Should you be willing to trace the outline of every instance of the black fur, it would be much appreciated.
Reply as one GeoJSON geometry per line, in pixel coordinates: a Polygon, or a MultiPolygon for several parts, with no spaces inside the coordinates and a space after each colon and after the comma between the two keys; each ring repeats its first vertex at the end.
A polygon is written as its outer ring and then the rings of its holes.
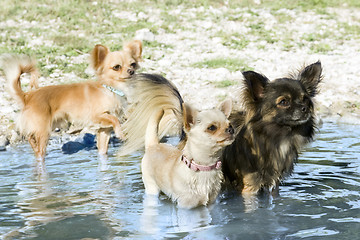
{"type": "Polygon", "coordinates": [[[147,81],[153,84],[154,85],[159,85],[159,87],[163,87],[160,85],[165,85],[174,95],[178,100],[179,100],[181,108],[184,102],[177,88],[168,80],[162,76],[158,74],[139,73],[133,77],[133,82],[140,81],[147,81]]]}
{"type": "Polygon", "coordinates": [[[288,78],[282,78],[270,81],[264,76],[252,71],[244,72],[244,86],[243,99],[246,111],[234,113],[230,118],[237,130],[236,140],[225,149],[223,156],[223,171],[227,182],[240,191],[256,193],[260,190],[276,188],[282,179],[292,173],[294,165],[303,146],[312,140],[315,132],[314,110],[313,99],[317,92],[318,85],[321,80],[321,63],[317,62],[302,69],[299,73],[288,78]]]}

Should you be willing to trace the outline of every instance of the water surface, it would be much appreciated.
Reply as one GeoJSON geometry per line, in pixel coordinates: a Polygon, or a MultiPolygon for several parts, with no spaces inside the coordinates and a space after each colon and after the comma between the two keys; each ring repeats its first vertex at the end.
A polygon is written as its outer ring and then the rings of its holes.
{"type": "Polygon", "coordinates": [[[164,196],[157,198],[146,198],[140,172],[141,153],[128,157],[120,158],[116,156],[117,146],[112,146],[107,159],[98,157],[96,150],[83,150],[71,155],[65,155],[61,152],[60,145],[53,144],[49,147],[45,166],[39,166],[34,159],[32,151],[27,143],[11,147],[4,152],[0,152],[0,235],[5,239],[80,239],[84,238],[103,239],[160,239],[165,238],[184,239],[360,239],[360,133],[359,126],[342,125],[326,122],[320,129],[314,142],[304,149],[292,176],[285,180],[280,188],[280,196],[274,199],[262,195],[246,203],[241,196],[232,192],[223,192],[212,206],[189,210],[179,209],[164,196]]]}

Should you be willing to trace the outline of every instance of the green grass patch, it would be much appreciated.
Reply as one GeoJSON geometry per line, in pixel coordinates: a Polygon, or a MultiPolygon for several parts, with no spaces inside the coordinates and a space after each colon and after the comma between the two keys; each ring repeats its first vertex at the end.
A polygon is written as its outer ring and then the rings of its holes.
{"type": "Polygon", "coordinates": [[[272,44],[279,41],[279,40],[274,32],[269,30],[266,30],[264,26],[264,23],[260,22],[256,23],[253,23],[249,25],[250,29],[252,30],[249,32],[253,35],[258,37],[260,41],[261,40],[264,40],[269,43],[272,44]]]}
{"type": "Polygon", "coordinates": [[[318,33],[319,32],[313,33],[309,33],[305,34],[300,38],[302,39],[309,42],[314,42],[323,40],[328,39],[334,39],[336,38],[333,32],[329,31],[324,31],[326,32],[318,33]]]}
{"type": "Polygon", "coordinates": [[[343,38],[348,39],[355,37],[359,37],[360,35],[360,25],[350,25],[350,24],[346,22],[341,22],[343,23],[339,23],[339,28],[344,29],[344,33],[345,37],[343,38]]]}
{"type": "Polygon", "coordinates": [[[87,53],[90,52],[93,47],[94,47],[93,44],[90,45],[88,40],[86,39],[87,38],[70,35],[56,35],[52,37],[52,39],[56,46],[64,47],[63,51],[64,51],[67,56],[71,56],[78,55],[79,52],[87,53]]]}
{"type": "Polygon", "coordinates": [[[219,102],[223,102],[224,100],[228,98],[228,95],[221,94],[223,95],[217,95],[216,97],[219,102]]]}
{"type": "Polygon", "coordinates": [[[217,58],[215,59],[206,60],[204,61],[195,63],[195,65],[193,66],[200,68],[225,68],[233,72],[233,71],[237,71],[252,70],[245,62],[245,60],[236,58],[217,58]]]}
{"type": "Polygon", "coordinates": [[[320,43],[316,44],[313,44],[310,46],[310,50],[314,53],[327,53],[333,50],[331,46],[329,44],[325,43],[320,43]]]}
{"type": "MultiPolygon", "coordinates": [[[[259,7],[268,7],[275,10],[284,8],[289,9],[300,9],[304,11],[307,11],[319,9],[323,9],[327,7],[339,8],[340,7],[360,7],[360,1],[356,0],[301,0],[280,0],[276,1],[270,0],[262,0],[260,5],[256,5],[259,7]]],[[[246,5],[250,6],[256,6],[255,3],[251,4],[252,1],[245,1],[247,2],[251,2],[246,5]]]]}
{"type": "Polygon", "coordinates": [[[218,88],[224,88],[238,84],[237,83],[236,81],[228,80],[224,80],[220,81],[212,82],[212,84],[213,84],[218,88]]]}
{"type": "Polygon", "coordinates": [[[248,38],[249,37],[241,34],[235,33],[230,34],[222,31],[218,31],[215,36],[220,37],[221,37],[223,41],[222,42],[223,45],[231,48],[240,50],[245,48],[246,47],[247,47],[250,42],[248,38]]]}
{"type": "Polygon", "coordinates": [[[270,10],[271,14],[275,17],[278,22],[278,23],[283,24],[290,22],[293,20],[293,17],[288,14],[287,13],[273,10],[270,10]]]}
{"type": "Polygon", "coordinates": [[[293,39],[291,38],[287,38],[289,37],[285,38],[283,41],[282,48],[284,51],[290,51],[295,48],[296,45],[293,39]]]}

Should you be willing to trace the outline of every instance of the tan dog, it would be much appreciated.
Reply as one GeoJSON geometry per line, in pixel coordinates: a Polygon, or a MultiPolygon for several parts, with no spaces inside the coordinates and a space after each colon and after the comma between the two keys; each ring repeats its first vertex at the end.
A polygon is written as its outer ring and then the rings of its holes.
{"type": "Polygon", "coordinates": [[[167,195],[181,207],[188,208],[193,208],[202,205],[207,205],[214,202],[220,190],[223,177],[220,158],[224,147],[232,143],[234,136],[234,131],[227,118],[231,111],[231,101],[224,101],[218,109],[199,111],[193,109],[187,105],[183,105],[184,127],[184,131],[187,136],[183,151],[176,147],[167,144],[159,143],[158,132],[159,123],[164,114],[164,109],[152,115],[146,130],[145,141],[145,154],[142,160],[142,176],[145,187],[146,194],[157,195],[161,191],[167,195]]]}
{"type": "Polygon", "coordinates": [[[2,59],[3,70],[9,83],[9,88],[13,97],[21,104],[22,108],[18,124],[19,129],[22,134],[27,136],[37,158],[43,160],[45,156],[46,148],[50,134],[55,122],[66,120],[80,124],[84,126],[94,126],[98,128],[97,141],[97,146],[100,154],[106,154],[111,131],[113,129],[118,139],[123,137],[118,117],[122,112],[123,103],[125,103],[126,82],[128,78],[132,76],[138,67],[138,63],[141,59],[142,46],[140,41],[133,41],[124,47],[122,51],[110,52],[107,47],[97,44],[91,54],[92,65],[96,71],[99,81],[91,81],[71,84],[48,86],[42,87],[28,92],[24,92],[21,87],[20,77],[22,73],[31,73],[32,77],[31,83],[36,89],[37,83],[37,72],[35,63],[29,56],[4,56],[2,59]]]}

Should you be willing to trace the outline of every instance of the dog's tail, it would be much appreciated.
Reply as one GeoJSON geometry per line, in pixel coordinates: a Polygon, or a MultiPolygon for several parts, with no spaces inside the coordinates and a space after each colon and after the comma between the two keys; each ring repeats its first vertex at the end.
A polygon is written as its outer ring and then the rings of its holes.
{"type": "Polygon", "coordinates": [[[0,57],[0,66],[3,70],[6,78],[8,82],[8,88],[12,97],[16,100],[23,106],[25,105],[25,92],[22,90],[20,78],[21,74],[26,73],[30,73],[31,77],[29,85],[30,85],[30,89],[34,89],[38,88],[38,81],[39,73],[36,67],[36,61],[30,57],[26,55],[17,55],[5,54],[0,57]]]}
{"type": "Polygon", "coordinates": [[[132,100],[129,109],[127,119],[122,126],[126,137],[126,140],[119,153],[121,155],[129,154],[144,147],[145,139],[145,134],[147,126],[152,115],[162,109],[164,112],[159,124],[158,131],[159,138],[162,137],[172,129],[174,134],[180,134],[182,127],[182,108],[183,100],[178,90],[170,81],[159,75],[153,74],[138,74],[128,81],[130,81],[132,92],[132,100]]]}
{"type": "Polygon", "coordinates": [[[164,110],[162,109],[158,111],[153,113],[150,119],[146,129],[145,138],[145,148],[152,146],[150,145],[158,144],[159,142],[159,135],[158,137],[159,125],[160,121],[162,118],[164,114],[164,110]]]}

